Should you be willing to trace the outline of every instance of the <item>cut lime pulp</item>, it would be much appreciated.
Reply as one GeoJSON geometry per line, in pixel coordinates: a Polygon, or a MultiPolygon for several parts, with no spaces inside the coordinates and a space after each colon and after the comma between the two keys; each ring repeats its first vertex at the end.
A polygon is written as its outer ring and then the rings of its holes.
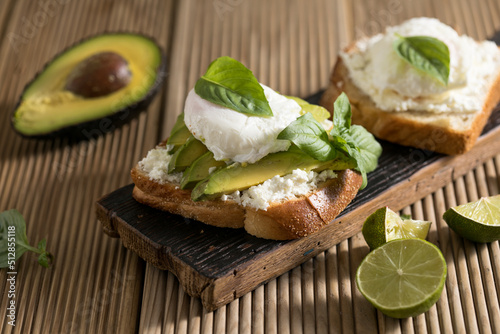
{"type": "Polygon", "coordinates": [[[382,207],[369,216],[363,224],[362,233],[365,239],[365,240],[372,250],[392,240],[406,238],[415,238],[426,239],[431,223],[427,221],[407,219],[403,219],[394,211],[387,207],[382,207]]]}
{"type": "Polygon", "coordinates": [[[500,195],[489,197],[484,197],[476,201],[450,208],[444,213],[443,218],[452,230],[461,236],[469,240],[482,243],[491,242],[496,240],[500,240],[500,195]]]}
{"type": "Polygon", "coordinates": [[[447,269],[445,260],[440,250],[434,245],[424,240],[416,238],[417,239],[398,239],[387,243],[370,252],[361,263],[356,274],[356,283],[363,296],[375,307],[388,316],[396,318],[404,318],[416,316],[429,310],[438,300],[442,292],[446,278],[447,269]]]}

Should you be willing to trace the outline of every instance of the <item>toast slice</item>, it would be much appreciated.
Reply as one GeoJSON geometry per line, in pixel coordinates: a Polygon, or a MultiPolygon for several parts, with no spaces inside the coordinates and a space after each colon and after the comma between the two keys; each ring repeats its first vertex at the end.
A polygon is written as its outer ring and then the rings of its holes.
{"type": "Polygon", "coordinates": [[[244,206],[232,200],[219,200],[191,201],[191,191],[180,189],[178,184],[171,182],[161,182],[155,181],[149,177],[148,173],[137,164],[131,171],[131,176],[135,185],[132,196],[139,202],[158,209],[181,215],[187,218],[194,219],[212,226],[234,228],[244,228],[248,233],[261,238],[277,240],[286,240],[300,238],[315,232],[327,225],[347,206],[356,195],[362,183],[362,177],[358,172],[351,170],[337,171],[337,177],[326,180],[318,185],[317,189],[310,193],[287,201],[274,202],[265,210],[256,209],[244,206]]]}
{"type": "MultiPolygon", "coordinates": [[[[321,98],[320,104],[332,112],[334,100],[344,91],[349,97],[352,109],[352,123],[361,125],[378,138],[402,145],[414,147],[451,155],[461,154],[471,149],[482,131],[492,111],[500,100],[500,72],[489,88],[481,109],[473,113],[437,113],[422,111],[393,111],[383,110],[377,107],[373,100],[358,87],[351,78],[348,69],[339,55],[331,75],[329,85],[321,98]]],[[[343,50],[347,53],[358,51],[354,44],[343,50]]]]}

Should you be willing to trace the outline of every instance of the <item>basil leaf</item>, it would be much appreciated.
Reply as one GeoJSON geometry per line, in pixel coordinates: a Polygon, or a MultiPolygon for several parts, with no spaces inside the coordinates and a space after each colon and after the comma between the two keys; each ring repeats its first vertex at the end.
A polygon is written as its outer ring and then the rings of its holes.
{"type": "Polygon", "coordinates": [[[373,171],[377,166],[378,158],[382,152],[381,146],[375,139],[371,133],[361,126],[357,125],[351,125],[351,107],[348,99],[344,92],[336,100],[334,104],[334,127],[330,133],[332,137],[331,141],[333,148],[356,160],[357,164],[356,169],[363,175],[363,183],[361,188],[365,187],[367,183],[367,173],[373,171]]]}
{"type": "Polygon", "coordinates": [[[42,266],[46,268],[48,268],[52,263],[53,259],[53,255],[50,253],[46,251],[46,239],[42,239],[38,244],[38,249],[41,253],[38,258],[38,263],[42,266]]]}
{"type": "Polygon", "coordinates": [[[349,129],[351,126],[351,115],[352,117],[351,107],[347,96],[343,91],[339,97],[338,97],[334,103],[334,110],[333,121],[334,125],[333,132],[335,134],[339,134],[344,128],[349,129]]]}
{"type": "Polygon", "coordinates": [[[348,156],[353,156],[351,155],[356,153],[350,151],[354,146],[352,145],[351,145],[353,141],[351,139],[351,144],[348,141],[349,137],[348,130],[344,129],[341,135],[341,133],[335,134],[333,134],[334,130],[332,130],[331,135],[332,137],[330,142],[335,149],[342,152],[348,156]]]}
{"type": "Polygon", "coordinates": [[[340,158],[354,163],[353,167],[360,172],[363,178],[362,189],[367,185],[367,174],[376,168],[378,159],[382,153],[382,147],[366,129],[358,125],[351,125],[351,106],[346,94],[342,93],[337,99],[334,104],[334,109],[333,120],[334,126],[330,133],[331,138],[311,113],[307,113],[301,116],[291,123],[278,135],[278,139],[283,139],[290,140],[295,146],[315,159],[322,161],[326,161],[340,158]]]}
{"type": "Polygon", "coordinates": [[[283,140],[289,140],[304,152],[315,159],[323,162],[334,159],[336,155],[336,153],[329,141],[328,135],[327,133],[318,121],[317,122],[311,113],[306,113],[298,118],[287,126],[284,130],[281,131],[277,138],[283,140]]]}
{"type": "Polygon", "coordinates": [[[345,128],[338,134],[332,135],[332,144],[334,148],[345,153],[347,155],[355,159],[357,163],[356,169],[363,175],[363,183],[361,189],[365,187],[367,183],[367,173],[372,171],[377,167],[378,159],[382,152],[382,147],[375,139],[371,133],[361,126],[357,125],[353,125],[350,129],[345,128]]]}
{"type": "Polygon", "coordinates": [[[206,72],[195,84],[195,92],[202,98],[211,102],[245,114],[259,116],[274,116],[266,98],[262,87],[249,69],[236,60],[229,57],[220,57],[211,63],[206,72]]]}
{"type": "Polygon", "coordinates": [[[38,258],[38,263],[42,266],[46,268],[48,268],[52,263],[52,256],[51,254],[47,252],[44,252],[40,254],[38,258]]]}
{"type": "Polygon", "coordinates": [[[330,132],[330,138],[319,122],[317,122],[312,114],[307,113],[300,117],[290,124],[278,135],[278,139],[283,139],[290,140],[296,147],[317,160],[324,161],[339,159],[352,163],[354,168],[360,172],[363,178],[362,189],[367,185],[367,173],[373,171],[377,166],[378,159],[382,152],[382,147],[371,134],[363,127],[356,125],[351,125],[351,107],[348,98],[343,92],[337,99],[334,104],[334,127],[330,132]]]}
{"type": "Polygon", "coordinates": [[[15,259],[16,261],[27,251],[31,249],[26,234],[25,221],[21,214],[16,210],[8,210],[0,213],[0,268],[4,268],[8,266],[8,249],[12,241],[8,238],[13,236],[9,232],[9,227],[13,227],[15,230],[15,259]]]}
{"type": "Polygon", "coordinates": [[[39,248],[37,248],[30,246],[26,233],[26,226],[24,218],[19,211],[13,209],[0,213],[0,268],[4,268],[9,267],[9,270],[14,270],[13,265],[8,261],[13,259],[9,258],[9,253],[13,253],[9,249],[12,243],[15,243],[15,256],[14,261],[16,261],[27,251],[31,251],[52,259],[52,255],[45,250],[46,241],[42,240],[39,244],[39,248]],[[14,229],[16,234],[12,233],[14,229]]]}
{"type": "Polygon", "coordinates": [[[350,157],[356,161],[356,165],[355,169],[361,173],[363,180],[361,188],[362,190],[367,184],[367,173],[364,168],[362,156],[360,149],[355,145],[355,141],[351,138],[349,134],[349,130],[345,130],[342,135],[334,136],[332,142],[334,147],[340,151],[344,152],[344,154],[350,157]]]}
{"type": "Polygon", "coordinates": [[[378,159],[382,152],[382,148],[380,144],[376,141],[372,134],[367,131],[364,127],[357,125],[353,125],[350,130],[350,138],[352,139],[353,143],[359,150],[358,168],[363,171],[368,173],[376,169],[377,165],[378,159]]]}
{"type": "Polygon", "coordinates": [[[406,37],[398,36],[398,38],[394,41],[393,46],[394,49],[399,56],[416,68],[421,70],[435,78],[444,85],[448,84],[450,61],[449,49],[445,43],[435,38],[427,36],[416,36],[406,37]]]}

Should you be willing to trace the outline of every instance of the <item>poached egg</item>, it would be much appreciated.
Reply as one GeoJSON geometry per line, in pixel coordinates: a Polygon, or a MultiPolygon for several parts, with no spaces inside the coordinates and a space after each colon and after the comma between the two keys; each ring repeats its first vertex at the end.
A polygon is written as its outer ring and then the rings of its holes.
{"type": "Polygon", "coordinates": [[[270,153],[288,150],[290,141],[277,139],[278,134],[301,115],[301,108],[298,103],[276,92],[270,88],[261,84],[273,114],[271,117],[264,117],[247,115],[213,103],[202,98],[192,89],[186,99],[184,111],[184,121],[187,127],[194,137],[203,142],[214,155],[215,160],[232,161],[242,163],[254,163],[270,153]]]}

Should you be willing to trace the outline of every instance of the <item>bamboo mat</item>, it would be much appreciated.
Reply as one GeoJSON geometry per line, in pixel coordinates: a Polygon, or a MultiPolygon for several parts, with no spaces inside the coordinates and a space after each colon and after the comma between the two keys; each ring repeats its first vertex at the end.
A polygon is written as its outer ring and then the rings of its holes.
{"type": "MultiPolygon", "coordinates": [[[[356,235],[213,313],[205,311],[198,300],[186,295],[173,275],[150,266],[122,246],[119,240],[105,236],[95,217],[93,206],[96,198],[131,182],[128,171],[146,152],[167,135],[183,105],[186,94],[213,59],[222,55],[229,55],[245,63],[262,82],[286,94],[307,97],[325,87],[338,50],[354,39],[379,32],[387,25],[396,24],[413,16],[434,16],[477,39],[490,37],[500,29],[500,4],[498,0],[414,1],[407,0],[265,1],[222,0],[204,1],[109,1],[48,0],[36,2],[25,0],[2,0],[0,4],[0,74],[2,79],[0,94],[0,210],[16,208],[26,217],[29,241],[34,244],[44,237],[56,259],[52,268],[45,269],[36,264],[36,257],[28,253],[17,262],[16,298],[18,307],[15,327],[8,325],[4,314],[0,314],[1,333],[383,333],[500,333],[500,254],[499,243],[475,244],[462,239],[448,229],[441,216],[448,207],[500,193],[500,156],[495,157],[444,187],[402,210],[416,218],[434,221],[428,240],[440,246],[448,265],[448,277],[441,299],[425,314],[411,319],[397,320],[386,317],[372,308],[355,287],[354,273],[368,249],[361,235],[356,235]],[[155,38],[167,54],[168,74],[164,85],[145,113],[119,129],[88,142],[72,143],[65,139],[38,141],[23,139],[10,130],[10,115],[24,86],[54,54],[84,37],[105,31],[139,31],[155,38]]],[[[8,288],[6,270],[0,272],[0,312],[6,313],[8,288]]]]}

